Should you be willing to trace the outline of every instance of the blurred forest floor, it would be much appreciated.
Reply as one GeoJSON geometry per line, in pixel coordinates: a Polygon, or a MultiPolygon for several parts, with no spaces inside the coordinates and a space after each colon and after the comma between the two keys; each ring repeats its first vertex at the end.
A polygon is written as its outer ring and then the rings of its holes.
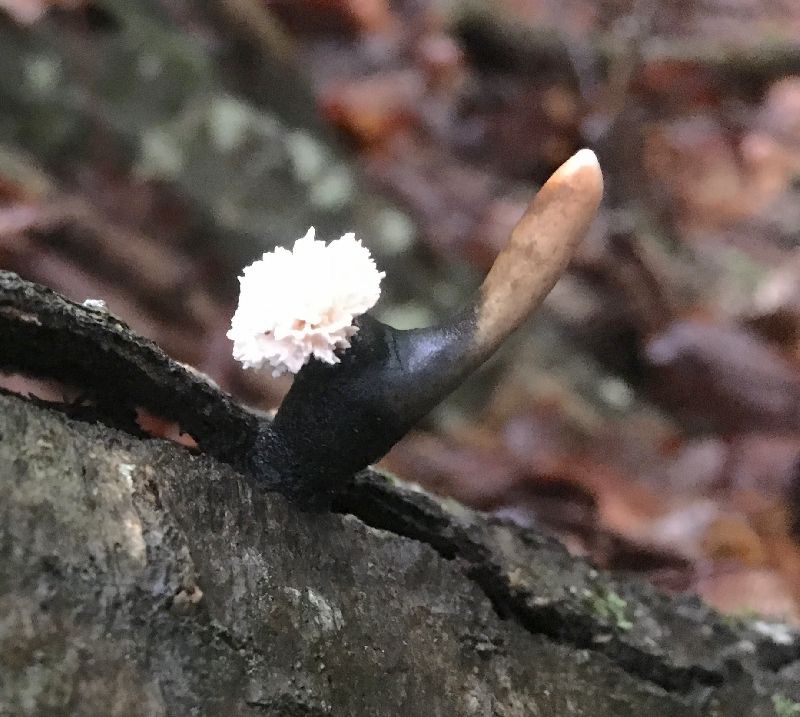
{"type": "MultiPolygon", "coordinates": [[[[640,573],[664,589],[693,591],[726,612],[742,616],[754,613],[800,622],[800,4],[793,0],[569,1],[543,0],[219,0],[209,14],[190,1],[129,3],[205,48],[219,66],[229,94],[196,124],[155,122],[109,101],[80,115],[82,133],[63,130],[57,114],[37,132],[24,130],[71,76],[103,86],[106,59],[121,51],[112,41],[119,2],[0,0],[0,28],[27,58],[24,82],[0,78],[0,264],[76,298],[104,298],[115,314],[246,401],[263,409],[276,406],[288,384],[237,370],[224,335],[234,307],[238,268],[274,243],[289,243],[315,221],[329,240],[348,228],[381,228],[365,238],[389,276],[379,316],[400,327],[425,324],[460,305],[488,268],[536,186],[582,145],[596,149],[606,176],[606,197],[600,218],[541,313],[474,379],[385,457],[385,468],[428,489],[524,524],[546,525],[573,550],[610,569],[640,573]],[[291,130],[281,140],[311,200],[294,205],[292,188],[259,185],[271,129],[250,107],[272,107],[295,81],[288,67],[300,68],[312,90],[281,116],[291,130]],[[56,36],[75,65],[55,67],[44,51],[56,36]],[[239,151],[202,161],[210,145],[239,151]],[[240,147],[231,124],[259,139],[240,147]],[[136,157],[124,157],[131,136],[143,141],[136,157]],[[186,145],[206,131],[210,144],[186,145]],[[42,136],[62,132],[60,145],[42,136]]],[[[212,90],[175,83],[169,101],[184,108],[212,90]]],[[[176,429],[143,414],[142,428],[166,436],[176,429]]],[[[162,73],[155,50],[139,74],[162,73]]],[[[32,384],[11,376],[4,385],[28,391],[32,384]]],[[[61,395],[61,387],[36,386],[39,395],[61,395]]]]}

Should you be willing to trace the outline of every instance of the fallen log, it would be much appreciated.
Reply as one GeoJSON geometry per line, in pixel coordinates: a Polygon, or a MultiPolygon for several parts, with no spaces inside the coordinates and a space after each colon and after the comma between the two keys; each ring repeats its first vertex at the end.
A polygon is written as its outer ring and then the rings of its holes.
{"type": "Polygon", "coordinates": [[[263,486],[236,452],[266,418],[251,413],[109,315],[71,302],[5,271],[0,276],[0,370],[54,379],[81,389],[82,401],[62,406],[0,395],[0,715],[91,714],[457,715],[584,715],[773,715],[799,698],[800,639],[783,627],[724,619],[692,597],[668,598],[647,586],[599,572],[545,535],[503,524],[464,509],[455,510],[367,469],[345,485],[331,511],[306,512],[263,486]],[[148,437],[120,417],[141,407],[178,423],[196,439],[197,451],[148,437]]]}

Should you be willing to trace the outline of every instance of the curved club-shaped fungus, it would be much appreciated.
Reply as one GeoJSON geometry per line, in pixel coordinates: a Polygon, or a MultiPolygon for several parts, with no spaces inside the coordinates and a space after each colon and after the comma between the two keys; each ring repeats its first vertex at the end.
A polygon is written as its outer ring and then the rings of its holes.
{"type": "Polygon", "coordinates": [[[261,433],[249,457],[252,470],[267,486],[307,503],[324,504],[342,482],[385,454],[412,426],[485,361],[543,300],[564,270],[597,213],[603,190],[602,173],[593,151],[581,150],[564,163],[541,188],[512,232],[508,242],[470,303],[448,322],[424,329],[396,330],[365,313],[355,320],[358,331],[348,338],[350,346],[337,353],[338,363],[312,359],[300,369],[272,424],[261,433]]]}

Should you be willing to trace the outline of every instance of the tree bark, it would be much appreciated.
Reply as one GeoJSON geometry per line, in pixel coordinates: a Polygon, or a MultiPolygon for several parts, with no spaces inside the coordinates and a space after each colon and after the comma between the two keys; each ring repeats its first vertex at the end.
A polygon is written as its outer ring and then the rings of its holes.
{"type": "Polygon", "coordinates": [[[368,470],[343,487],[334,512],[310,512],[260,488],[258,475],[246,475],[237,455],[261,420],[115,320],[5,272],[0,277],[0,369],[64,381],[83,390],[82,403],[55,407],[5,394],[0,401],[0,715],[96,714],[451,715],[774,715],[773,696],[797,699],[800,640],[789,632],[725,620],[692,598],[669,599],[644,585],[609,576],[572,557],[552,538],[493,521],[463,508],[453,509],[368,470]],[[180,423],[198,440],[198,452],[116,428],[138,406],[180,423]]]}

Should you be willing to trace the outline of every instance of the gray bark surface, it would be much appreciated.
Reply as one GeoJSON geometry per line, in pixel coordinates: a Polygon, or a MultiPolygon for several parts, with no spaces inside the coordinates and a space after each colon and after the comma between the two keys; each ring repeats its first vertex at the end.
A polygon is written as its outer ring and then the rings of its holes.
{"type": "Polygon", "coordinates": [[[0,715],[181,715],[185,714],[372,715],[775,715],[774,696],[797,699],[800,640],[790,633],[726,621],[692,598],[669,599],[644,585],[606,575],[568,554],[554,539],[492,521],[471,511],[450,508],[368,470],[344,486],[334,513],[309,512],[259,488],[258,476],[236,471],[236,452],[260,418],[244,410],[110,316],[73,304],[8,272],[0,274],[0,368],[63,380],[86,391],[82,405],[50,407],[14,396],[0,396],[0,715]],[[138,405],[191,426],[203,454],[108,427],[138,405]]]}

